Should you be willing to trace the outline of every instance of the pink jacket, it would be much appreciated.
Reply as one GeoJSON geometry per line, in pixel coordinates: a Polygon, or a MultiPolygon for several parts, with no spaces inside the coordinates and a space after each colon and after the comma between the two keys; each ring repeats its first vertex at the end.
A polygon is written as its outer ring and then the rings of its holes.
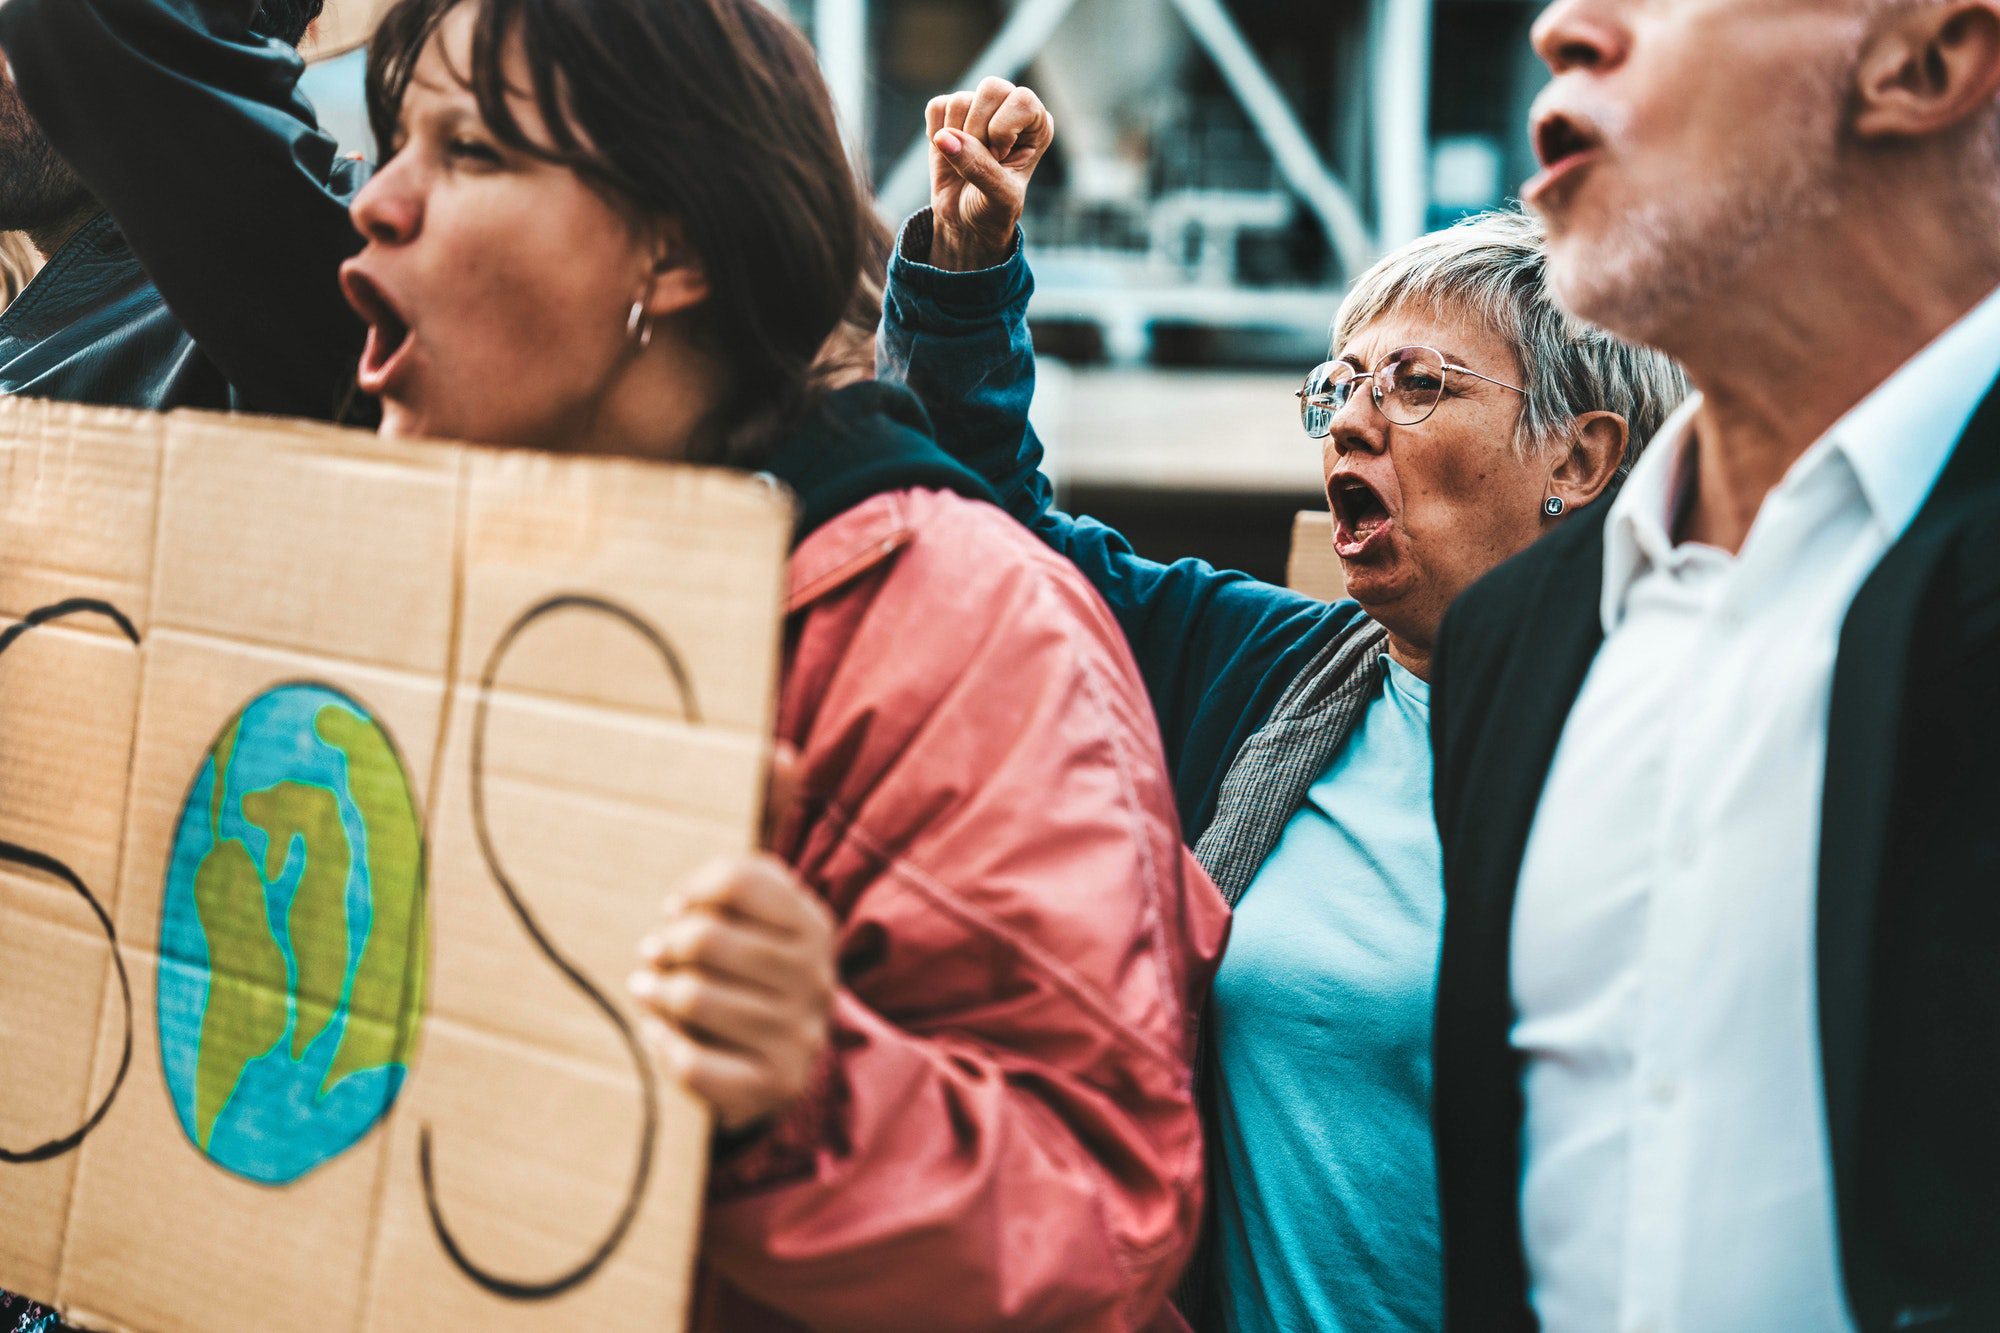
{"type": "Polygon", "coordinates": [[[1121,632],[1083,578],[997,509],[942,492],[907,489],[874,496],[813,532],[794,553],[778,732],[802,752],[806,795],[776,846],[839,917],[842,982],[819,1088],[754,1146],[719,1163],[711,1186],[696,1327],[717,1330],[1155,1329],[1180,1327],[1166,1298],[1192,1247],[1200,1213],[1202,1148],[1190,1087],[1191,1027],[1225,942],[1227,909],[1182,842],[1153,715],[1121,632]]]}

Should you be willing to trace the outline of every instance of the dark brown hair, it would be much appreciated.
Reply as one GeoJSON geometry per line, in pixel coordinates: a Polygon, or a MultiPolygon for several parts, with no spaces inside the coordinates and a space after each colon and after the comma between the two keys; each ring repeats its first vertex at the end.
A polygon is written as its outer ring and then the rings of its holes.
{"type": "Polygon", "coordinates": [[[295,48],[302,43],[313,21],[318,18],[323,8],[324,0],[261,0],[251,24],[252,31],[262,36],[274,37],[295,48]]]}
{"type": "Polygon", "coordinates": [[[368,111],[377,142],[386,153],[395,142],[401,106],[419,56],[445,16],[462,4],[476,7],[470,70],[461,71],[491,132],[513,148],[568,166],[622,207],[642,215],[677,218],[706,269],[711,295],[697,313],[698,328],[730,374],[727,398],[694,445],[697,459],[752,466],[776,434],[803,414],[817,392],[816,355],[853,303],[863,262],[869,204],[846,155],[832,103],[811,48],[794,28],[755,0],[398,0],[370,45],[367,76],[368,111]],[[553,144],[530,142],[509,105],[509,96],[531,95],[553,144]],[[509,88],[504,66],[518,38],[533,86],[509,88]]]}

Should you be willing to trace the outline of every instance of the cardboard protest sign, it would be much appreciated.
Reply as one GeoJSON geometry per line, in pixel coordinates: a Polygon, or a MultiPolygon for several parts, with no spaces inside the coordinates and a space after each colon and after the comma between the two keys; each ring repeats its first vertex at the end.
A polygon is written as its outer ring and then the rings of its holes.
{"type": "Polygon", "coordinates": [[[724,472],[443,446],[404,446],[296,422],[117,412],[13,399],[0,403],[0,1219],[0,1282],[93,1327],[207,1330],[512,1328],[679,1329],[686,1317],[708,1129],[699,1106],[659,1074],[640,1042],[623,984],[668,884],[707,856],[752,845],[773,708],[788,510],[770,487],[724,472]]]}
{"type": "Polygon", "coordinates": [[[1326,510],[1306,510],[1296,514],[1287,566],[1287,587],[1324,601],[1335,601],[1346,597],[1344,572],[1334,548],[1334,529],[1331,515],[1326,510]]]}

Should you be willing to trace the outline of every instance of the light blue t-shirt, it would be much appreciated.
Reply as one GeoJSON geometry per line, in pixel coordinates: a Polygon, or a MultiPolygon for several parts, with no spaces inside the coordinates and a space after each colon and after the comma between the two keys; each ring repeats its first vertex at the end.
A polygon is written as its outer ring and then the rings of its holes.
{"type": "Polygon", "coordinates": [[[1324,772],[1245,892],[1213,991],[1211,1030],[1218,1065],[1218,1242],[1229,1328],[1247,1333],[1384,1333],[1441,1327],[1442,1277],[1430,1104],[1432,1014],[1442,921],[1441,848],[1433,817],[1428,685],[1388,658],[1387,670],[1353,736],[1324,772]]]}

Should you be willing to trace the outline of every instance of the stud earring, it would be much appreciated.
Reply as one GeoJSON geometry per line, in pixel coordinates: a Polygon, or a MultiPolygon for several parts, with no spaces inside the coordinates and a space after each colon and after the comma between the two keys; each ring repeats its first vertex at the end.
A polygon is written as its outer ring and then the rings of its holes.
{"type": "Polygon", "coordinates": [[[626,328],[627,338],[634,341],[640,349],[649,347],[652,334],[652,322],[645,318],[643,300],[635,300],[629,313],[626,328]]]}
{"type": "Polygon", "coordinates": [[[1545,501],[1542,507],[1545,514],[1551,518],[1560,517],[1566,512],[1566,502],[1558,496],[1550,496],[1545,501]]]}

